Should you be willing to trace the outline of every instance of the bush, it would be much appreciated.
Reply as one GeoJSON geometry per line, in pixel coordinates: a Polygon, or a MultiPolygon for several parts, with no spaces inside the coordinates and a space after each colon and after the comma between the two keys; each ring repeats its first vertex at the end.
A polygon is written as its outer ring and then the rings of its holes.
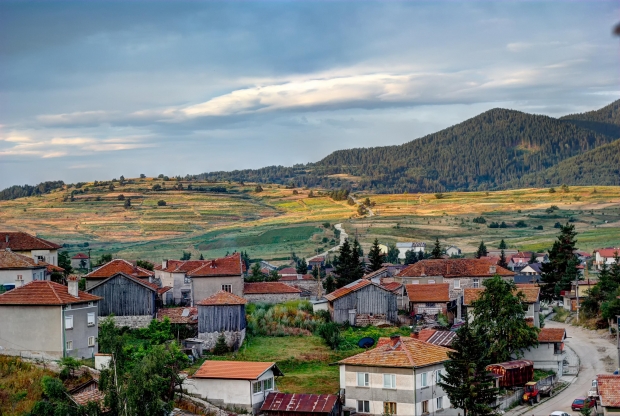
{"type": "Polygon", "coordinates": [[[538,230],[543,230],[543,226],[542,225],[538,225],[538,226],[533,227],[533,229],[538,230]]]}
{"type": "Polygon", "coordinates": [[[157,203],[158,206],[166,206],[166,201],[162,200],[159,200],[157,203]]]}
{"type": "Polygon", "coordinates": [[[523,228],[527,227],[527,225],[523,220],[519,220],[515,225],[515,227],[519,228],[523,228]]]}
{"type": "Polygon", "coordinates": [[[486,223],[486,219],[484,217],[480,216],[481,217],[477,217],[472,220],[473,223],[484,224],[486,223]]]}
{"type": "Polygon", "coordinates": [[[119,194],[117,197],[117,200],[122,201],[126,198],[124,196],[123,194],[119,194]]]}
{"type": "Polygon", "coordinates": [[[441,199],[445,198],[445,195],[442,193],[435,193],[434,195],[436,199],[441,199]]]}
{"type": "Polygon", "coordinates": [[[216,344],[213,350],[213,354],[216,355],[223,355],[229,352],[229,349],[226,343],[225,337],[223,333],[221,333],[218,338],[216,342],[216,344]]]}
{"type": "Polygon", "coordinates": [[[340,333],[340,329],[339,325],[333,322],[325,322],[319,326],[317,330],[317,334],[324,339],[327,345],[332,349],[338,349],[338,348],[342,342],[342,338],[340,333]]]}

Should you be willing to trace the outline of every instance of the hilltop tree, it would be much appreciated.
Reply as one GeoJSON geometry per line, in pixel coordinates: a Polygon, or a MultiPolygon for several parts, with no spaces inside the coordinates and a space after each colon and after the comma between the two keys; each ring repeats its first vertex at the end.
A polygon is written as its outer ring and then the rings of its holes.
{"type": "Polygon", "coordinates": [[[439,242],[438,238],[436,238],[433,249],[431,252],[431,258],[436,259],[440,259],[442,255],[442,251],[441,246],[439,242]]]}
{"type": "Polygon", "coordinates": [[[484,241],[481,241],[477,251],[476,254],[476,258],[478,258],[478,259],[482,257],[487,256],[488,252],[486,247],[484,243],[484,241]]]}
{"type": "Polygon", "coordinates": [[[500,266],[507,269],[508,265],[505,254],[504,249],[501,250],[500,258],[498,264],[500,266]]]}
{"type": "Polygon", "coordinates": [[[257,193],[263,192],[263,189],[259,183],[257,186],[256,184],[255,191],[257,193]]]}
{"type": "Polygon", "coordinates": [[[384,256],[381,252],[379,245],[378,239],[376,237],[368,254],[370,265],[370,271],[375,271],[381,268],[384,261],[384,256]]]}
{"type": "Polygon", "coordinates": [[[566,290],[570,288],[570,282],[578,278],[577,260],[574,252],[577,241],[575,238],[577,234],[574,229],[574,225],[568,223],[560,228],[560,233],[549,252],[549,262],[541,265],[541,298],[545,300],[550,301],[558,297],[561,290],[566,290]]]}
{"type": "Polygon", "coordinates": [[[129,209],[131,206],[131,200],[132,199],[128,198],[124,201],[124,207],[125,209],[129,209]]]}
{"type": "Polygon", "coordinates": [[[507,249],[507,246],[504,240],[505,239],[502,239],[499,244],[498,249],[503,250],[507,249]]]}
{"type": "Polygon", "coordinates": [[[486,345],[474,334],[466,319],[463,326],[459,329],[451,347],[454,351],[448,352],[449,361],[444,364],[446,374],[438,382],[448,396],[451,403],[457,408],[463,410],[463,416],[490,416],[496,414],[494,404],[498,392],[494,387],[494,381],[485,368],[490,362],[486,345]]]}
{"type": "Polygon", "coordinates": [[[180,260],[184,261],[192,259],[191,258],[191,252],[189,252],[183,251],[182,255],[180,260]]]}

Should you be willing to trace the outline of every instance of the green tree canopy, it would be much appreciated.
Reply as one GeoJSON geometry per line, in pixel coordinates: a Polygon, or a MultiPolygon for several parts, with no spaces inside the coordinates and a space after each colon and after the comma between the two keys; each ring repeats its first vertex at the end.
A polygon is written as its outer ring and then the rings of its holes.
{"type": "Polygon", "coordinates": [[[574,253],[577,241],[575,238],[577,234],[573,225],[569,223],[561,227],[560,233],[549,252],[549,262],[541,265],[541,298],[545,300],[550,301],[558,297],[560,293],[560,291],[570,289],[570,283],[580,277],[577,269],[578,261],[574,253]]]}
{"type": "Polygon", "coordinates": [[[440,259],[442,255],[442,249],[440,244],[438,238],[436,238],[433,249],[431,252],[431,258],[436,259],[440,259]]]}
{"type": "Polygon", "coordinates": [[[376,237],[368,254],[370,265],[370,271],[375,271],[381,268],[384,261],[384,256],[381,252],[379,245],[378,239],[376,237]]]}
{"type": "Polygon", "coordinates": [[[482,257],[487,256],[488,252],[487,253],[487,248],[484,243],[484,241],[481,241],[476,253],[476,258],[478,258],[478,259],[482,257]]]}

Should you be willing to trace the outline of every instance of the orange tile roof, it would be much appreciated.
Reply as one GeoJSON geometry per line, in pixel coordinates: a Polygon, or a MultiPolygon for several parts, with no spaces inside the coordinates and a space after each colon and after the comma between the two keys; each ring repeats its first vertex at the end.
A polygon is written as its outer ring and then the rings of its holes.
{"type": "Polygon", "coordinates": [[[84,276],[87,279],[101,279],[108,278],[118,273],[120,273],[141,278],[147,278],[154,275],[154,272],[134,265],[126,260],[120,259],[116,259],[109,262],[84,276]]]}
{"type": "Polygon", "coordinates": [[[597,375],[598,389],[601,401],[601,405],[604,407],[620,407],[620,375],[615,375],[605,374],[603,375],[597,375]]]}
{"type": "Polygon", "coordinates": [[[247,303],[247,300],[234,294],[221,290],[217,292],[217,293],[198,302],[197,305],[205,306],[216,305],[243,305],[247,303]]]}
{"type": "Polygon", "coordinates": [[[355,281],[332,292],[324,296],[327,300],[332,301],[369,285],[374,284],[369,280],[358,279],[360,280],[355,281]]]}
{"type": "Polygon", "coordinates": [[[244,294],[274,294],[297,293],[301,293],[302,291],[296,287],[292,286],[279,282],[256,282],[252,283],[244,283],[244,294]]]}
{"type": "Polygon", "coordinates": [[[105,399],[105,395],[98,389],[92,389],[94,390],[89,390],[79,393],[75,394],[71,396],[74,402],[79,405],[84,406],[90,402],[102,403],[105,399]]]}
{"type": "Polygon", "coordinates": [[[287,274],[291,275],[298,274],[296,269],[292,267],[288,267],[278,271],[278,274],[283,275],[287,275],[287,274]]]}
{"type": "Polygon", "coordinates": [[[426,342],[435,334],[436,330],[427,328],[426,328],[419,331],[417,337],[418,340],[426,342]]]}
{"type": "Polygon", "coordinates": [[[438,276],[443,276],[447,278],[456,277],[491,277],[495,275],[506,276],[513,276],[515,273],[484,259],[427,259],[418,262],[402,270],[398,276],[407,277],[438,276]],[[495,272],[491,271],[494,266],[495,272]]]}
{"type": "Polygon", "coordinates": [[[384,339],[380,339],[378,344],[375,348],[359,354],[347,358],[338,362],[340,364],[383,367],[402,368],[417,368],[443,362],[449,360],[448,354],[451,350],[447,348],[428,343],[414,338],[406,337],[401,337],[394,347],[390,338],[387,343],[384,339]]]}
{"type": "Polygon", "coordinates": [[[418,303],[423,302],[446,302],[450,301],[449,290],[449,283],[443,283],[439,284],[410,284],[405,286],[410,302],[418,303]]]}
{"type": "Polygon", "coordinates": [[[33,281],[0,295],[0,305],[62,305],[101,300],[102,298],[82,291],[78,291],[78,298],[74,297],[68,293],[68,287],[51,281],[33,281]]]}
{"type": "Polygon", "coordinates": [[[202,365],[194,374],[193,378],[231,379],[255,380],[271,368],[276,366],[276,362],[258,362],[236,361],[217,361],[207,360],[202,365]]]}
{"type": "Polygon", "coordinates": [[[608,258],[614,258],[616,254],[620,256],[620,248],[605,248],[607,249],[603,249],[595,250],[594,253],[600,253],[598,254],[602,257],[608,258]]]}
{"type": "Polygon", "coordinates": [[[391,292],[397,291],[399,289],[403,286],[401,283],[395,282],[388,282],[386,283],[381,283],[381,285],[380,286],[387,290],[391,292]]]}
{"type": "Polygon", "coordinates": [[[197,324],[198,312],[197,307],[175,307],[173,308],[162,308],[158,309],[157,314],[157,320],[162,321],[167,317],[172,324],[197,324]],[[187,312],[187,316],[182,316],[185,310],[187,312]]]}
{"type": "Polygon", "coordinates": [[[314,277],[310,274],[304,274],[302,275],[291,275],[281,276],[279,280],[280,281],[289,281],[306,280],[310,280],[315,281],[314,277]]]}
{"type": "Polygon", "coordinates": [[[43,250],[56,250],[62,248],[60,245],[31,235],[23,232],[0,232],[0,249],[9,248],[14,251],[43,250]]]}
{"type": "Polygon", "coordinates": [[[87,259],[89,258],[87,254],[83,253],[78,253],[71,258],[74,259],[87,259]]]}
{"type": "Polygon", "coordinates": [[[538,337],[538,341],[541,343],[552,343],[563,342],[565,338],[566,334],[565,329],[561,328],[541,328],[538,337]]]}
{"type": "Polygon", "coordinates": [[[241,261],[240,253],[235,253],[233,254],[222,258],[206,261],[206,263],[188,272],[187,275],[193,277],[227,276],[241,276],[243,273],[244,267],[241,261]]]}
{"type": "Polygon", "coordinates": [[[34,260],[30,257],[16,253],[10,250],[0,250],[0,269],[35,269],[42,268],[46,267],[47,263],[43,264],[36,264],[34,260]]]}
{"type": "MultiPolygon", "coordinates": [[[[519,293],[520,292],[524,294],[524,303],[536,303],[539,299],[540,289],[538,285],[534,284],[518,284],[515,293],[519,293]]],[[[464,305],[470,305],[477,300],[485,289],[486,288],[465,288],[464,291],[464,305]]]]}

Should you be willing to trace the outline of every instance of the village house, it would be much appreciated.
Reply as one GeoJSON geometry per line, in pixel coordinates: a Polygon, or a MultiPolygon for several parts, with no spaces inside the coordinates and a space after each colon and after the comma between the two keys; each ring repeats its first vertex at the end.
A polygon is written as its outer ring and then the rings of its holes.
{"type": "Polygon", "coordinates": [[[461,249],[455,246],[447,246],[449,247],[445,248],[445,252],[448,256],[452,257],[461,255],[461,249]]]}
{"type": "MultiPolygon", "coordinates": [[[[517,284],[515,293],[522,293],[524,297],[522,301],[524,305],[527,305],[527,309],[525,312],[525,320],[529,322],[537,328],[540,328],[540,286],[533,284],[517,284]]],[[[457,317],[463,320],[466,315],[471,323],[473,319],[473,304],[481,295],[484,292],[485,288],[465,288],[463,294],[462,303],[463,307],[461,316],[457,317]]]]}
{"type": "Polygon", "coordinates": [[[324,296],[328,301],[328,309],[333,321],[339,323],[347,322],[353,326],[364,326],[398,322],[397,311],[397,298],[394,293],[368,280],[359,279],[324,296]]]}
{"type": "Polygon", "coordinates": [[[620,255],[620,248],[616,247],[617,248],[609,248],[599,249],[594,251],[595,257],[594,263],[599,270],[601,269],[603,264],[606,264],[608,267],[616,262],[615,257],[620,255]]]}
{"type": "Polygon", "coordinates": [[[0,232],[0,250],[9,249],[17,254],[21,254],[34,259],[48,263],[58,267],[58,251],[62,246],[40,238],[31,235],[23,232],[0,232]]]}
{"type": "Polygon", "coordinates": [[[407,310],[413,315],[418,315],[431,318],[436,319],[439,314],[447,315],[447,304],[450,300],[449,293],[449,283],[441,283],[439,284],[413,284],[405,285],[405,292],[408,298],[407,310]]]}
{"type": "MultiPolygon", "coordinates": [[[[510,249],[505,249],[503,250],[505,258],[509,258],[515,256],[519,255],[519,251],[518,250],[510,249]]],[[[487,251],[487,256],[492,257],[497,257],[497,258],[501,257],[502,250],[500,249],[490,249],[488,250],[487,251]]]]}
{"type": "MultiPolygon", "coordinates": [[[[412,251],[416,253],[419,252],[425,252],[426,248],[426,243],[422,242],[400,242],[396,243],[396,247],[399,251],[398,258],[402,260],[406,258],[406,251],[412,251]]],[[[387,254],[387,251],[383,254],[387,254]]]]}
{"type": "Polygon", "coordinates": [[[476,288],[481,287],[484,280],[489,279],[497,275],[506,280],[512,280],[515,273],[486,260],[478,259],[426,259],[418,262],[402,270],[394,279],[406,285],[411,284],[425,284],[450,283],[450,300],[455,300],[462,296],[462,290],[466,288],[476,288]]]}
{"type": "Polygon", "coordinates": [[[138,277],[119,272],[103,280],[98,280],[96,284],[90,287],[87,291],[104,299],[99,302],[99,317],[107,317],[113,315],[113,319],[118,326],[127,326],[131,328],[146,328],[156,316],[158,306],[161,302],[161,295],[171,288],[167,287],[160,288],[156,285],[138,277]]]}
{"type": "Polygon", "coordinates": [[[301,296],[304,297],[318,296],[319,290],[319,284],[318,280],[314,278],[311,274],[297,274],[293,275],[289,275],[281,276],[278,281],[285,284],[301,290],[301,296]]]}
{"type": "Polygon", "coordinates": [[[50,359],[58,359],[70,356],[76,358],[91,358],[98,350],[97,339],[98,335],[97,316],[98,303],[102,298],[78,290],[78,279],[72,276],[66,286],[54,282],[36,280],[0,295],[0,353],[2,354],[33,358],[50,359]]]}
{"type": "Polygon", "coordinates": [[[253,283],[244,283],[244,298],[246,299],[251,303],[280,303],[288,301],[301,299],[302,291],[299,289],[281,282],[253,282],[253,283]]]}
{"type": "Polygon", "coordinates": [[[13,252],[9,249],[0,250],[0,286],[3,286],[4,290],[8,290],[13,288],[22,286],[30,282],[38,280],[49,280],[47,277],[47,267],[44,263],[30,257],[13,252]]]}
{"type": "Polygon", "coordinates": [[[243,296],[244,284],[244,276],[246,272],[245,264],[241,259],[240,253],[235,253],[225,257],[207,261],[202,265],[188,272],[186,276],[189,280],[191,287],[191,293],[192,305],[222,290],[232,293],[238,296],[243,296]]]}
{"type": "Polygon", "coordinates": [[[275,392],[269,392],[263,404],[260,409],[260,414],[268,416],[342,416],[342,407],[339,396],[331,394],[298,394],[275,392]]]}
{"type": "Polygon", "coordinates": [[[385,289],[395,294],[396,296],[398,309],[402,309],[402,310],[406,309],[408,301],[405,294],[405,290],[403,285],[399,282],[395,282],[393,278],[381,278],[379,285],[385,289]]]}
{"type": "Polygon", "coordinates": [[[380,338],[375,348],[345,359],[338,362],[340,370],[340,387],[345,397],[345,406],[363,414],[382,415],[387,414],[412,416],[439,413],[455,416],[459,411],[451,407],[449,398],[437,382],[445,372],[444,363],[449,360],[447,355],[450,349],[407,337],[394,336],[390,338],[380,338]]]}
{"type": "Polygon", "coordinates": [[[172,287],[171,291],[167,292],[163,302],[167,305],[181,305],[186,306],[192,304],[192,281],[188,273],[209,263],[211,261],[203,260],[163,260],[161,264],[154,267],[155,279],[161,281],[162,285],[172,287]]]}
{"type": "Polygon", "coordinates": [[[533,276],[540,276],[541,274],[541,270],[542,264],[540,263],[531,263],[533,264],[529,264],[520,270],[520,274],[522,275],[533,276]]]}
{"type": "Polygon", "coordinates": [[[115,259],[97,268],[83,277],[86,279],[86,291],[99,284],[103,281],[119,273],[138,278],[147,282],[153,282],[154,272],[137,266],[126,260],[122,259],[115,259]]]}
{"type": "Polygon", "coordinates": [[[234,407],[243,409],[253,414],[257,414],[268,394],[276,389],[275,378],[284,375],[279,369],[275,362],[222,361],[221,361],[206,360],[193,376],[186,379],[183,385],[187,392],[191,394],[196,394],[216,405],[227,407],[234,407]]]}
{"type": "Polygon", "coordinates": [[[529,262],[530,258],[528,257],[514,256],[510,258],[507,264],[507,268],[512,271],[519,272],[524,268],[529,265],[529,262]]]}
{"type": "Polygon", "coordinates": [[[563,374],[563,361],[565,357],[564,344],[566,337],[566,331],[562,328],[541,328],[538,337],[539,344],[523,351],[523,359],[533,361],[534,365],[534,369],[551,370],[555,372],[559,379],[563,374]]]}
{"type": "Polygon", "coordinates": [[[308,259],[307,264],[308,264],[308,268],[311,269],[315,267],[320,268],[324,267],[325,263],[325,257],[323,256],[318,256],[308,259]]]}
{"type": "Polygon", "coordinates": [[[215,294],[198,302],[197,306],[198,310],[198,338],[204,341],[202,349],[211,350],[215,347],[218,337],[223,334],[229,348],[236,350],[241,346],[245,338],[247,322],[246,317],[245,306],[249,301],[226,291],[220,291],[215,294]]]}
{"type": "Polygon", "coordinates": [[[171,324],[177,324],[186,325],[190,328],[194,328],[197,335],[198,317],[198,311],[197,307],[174,307],[170,308],[158,308],[156,315],[156,319],[162,323],[167,318],[171,324]]]}
{"type": "Polygon", "coordinates": [[[71,264],[72,268],[77,269],[81,269],[90,270],[90,258],[87,254],[83,253],[78,253],[71,258],[71,264]]]}
{"type": "Polygon", "coordinates": [[[571,290],[561,291],[560,295],[562,298],[563,303],[562,305],[564,309],[572,312],[576,312],[579,304],[589,295],[589,291],[598,283],[598,280],[581,280],[576,283],[571,281],[571,290]]]}
{"type": "Polygon", "coordinates": [[[600,401],[604,416],[620,416],[620,375],[603,374],[601,375],[597,375],[598,392],[600,397],[600,401]]]}

